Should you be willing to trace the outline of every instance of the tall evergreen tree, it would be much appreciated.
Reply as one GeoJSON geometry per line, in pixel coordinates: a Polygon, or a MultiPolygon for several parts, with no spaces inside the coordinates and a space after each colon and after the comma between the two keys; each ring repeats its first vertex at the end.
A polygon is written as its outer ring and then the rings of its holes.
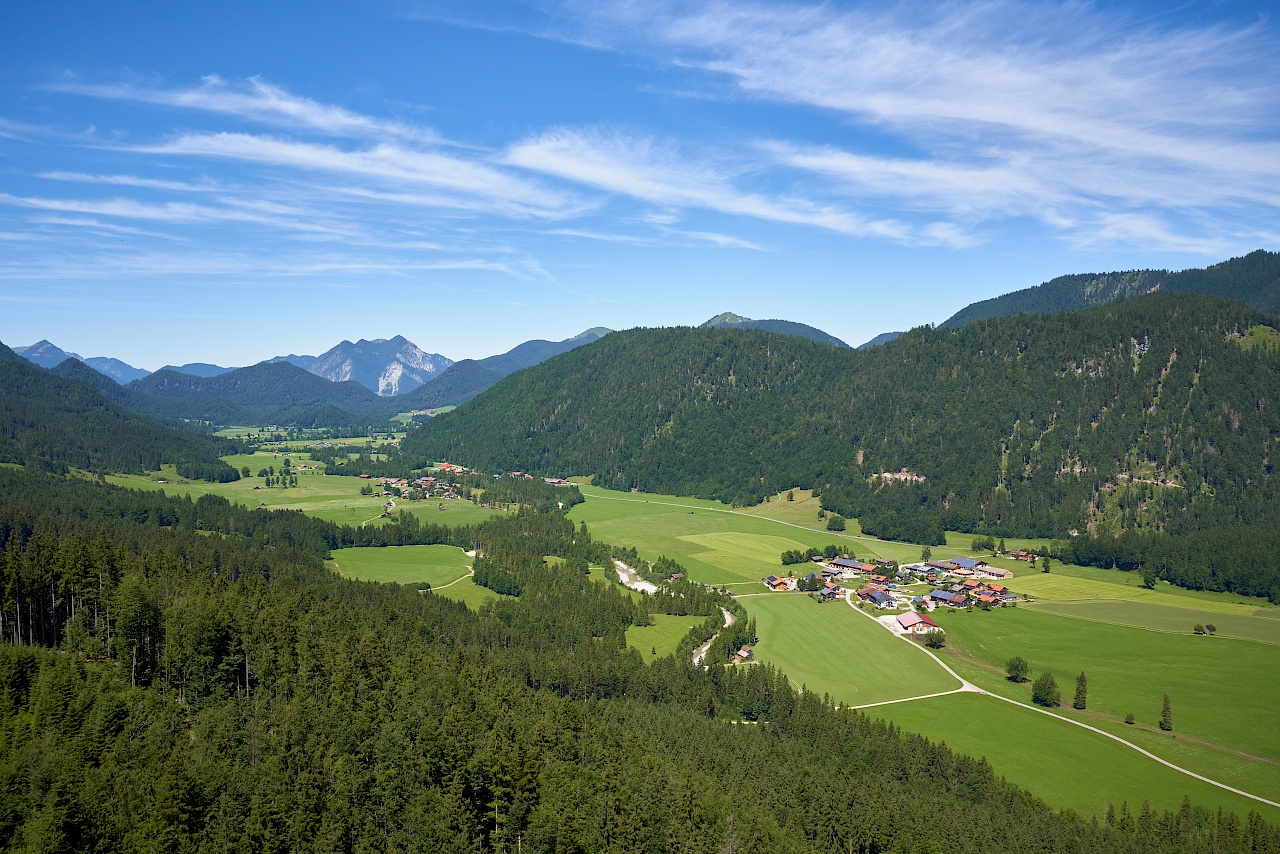
{"type": "Polygon", "coordinates": [[[1085,710],[1087,703],[1087,680],[1084,672],[1082,670],[1076,681],[1076,690],[1073,702],[1073,708],[1079,710],[1085,710]]]}
{"type": "Polygon", "coordinates": [[[1172,731],[1173,725],[1170,696],[1166,692],[1163,696],[1162,718],[1159,725],[1161,730],[1166,731],[1172,731]]]}

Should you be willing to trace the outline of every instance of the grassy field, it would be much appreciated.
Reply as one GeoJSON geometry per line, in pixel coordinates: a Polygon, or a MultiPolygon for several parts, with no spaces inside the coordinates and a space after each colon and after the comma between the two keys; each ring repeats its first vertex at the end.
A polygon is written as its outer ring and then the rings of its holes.
{"type": "Polygon", "coordinates": [[[774,664],[807,690],[830,695],[837,703],[859,705],[952,690],[960,685],[920,649],[898,638],[842,601],[819,603],[804,594],[763,594],[740,599],[755,620],[760,640],[755,649],[757,659],[774,664]]]}
{"type": "Polygon", "coordinates": [[[1029,609],[1085,620],[1179,634],[1190,634],[1195,624],[1214,625],[1218,637],[1232,637],[1280,645],[1280,620],[1242,614],[1169,605],[1163,602],[1118,600],[1054,601],[1050,600],[1024,606],[1029,609]]]}
{"type": "Polygon", "coordinates": [[[1143,724],[1154,725],[1160,720],[1162,695],[1167,692],[1172,700],[1176,732],[1280,762],[1280,729],[1259,723],[1270,720],[1280,702],[1280,684],[1257,675],[1280,672],[1280,647],[1250,641],[1171,634],[1068,618],[1027,608],[937,614],[952,646],[957,644],[979,661],[999,670],[1015,654],[1028,659],[1034,675],[1047,670],[1053,672],[1068,703],[1073,694],[1075,676],[1083,671],[1088,676],[1089,708],[1118,720],[1132,712],[1143,724]]]}
{"type": "Polygon", "coordinates": [[[653,614],[654,625],[641,627],[633,626],[626,631],[627,645],[639,651],[647,663],[674,653],[679,643],[692,627],[703,622],[705,617],[653,614]]]}
{"type": "MultiPolygon", "coordinates": [[[[714,584],[740,584],[739,593],[765,576],[782,571],[781,551],[835,544],[858,557],[886,557],[903,561],[919,560],[921,547],[866,538],[851,531],[840,533],[809,529],[768,514],[789,515],[788,504],[801,503],[798,489],[796,502],[776,501],[739,511],[718,502],[657,494],[617,492],[581,485],[586,502],[571,509],[570,519],[586,522],[595,538],[618,545],[636,548],[642,557],[651,561],[663,555],[681,562],[692,580],[714,584]]],[[[939,547],[934,550],[937,557],[959,555],[961,550],[939,547]]]]}
{"type": "Polygon", "coordinates": [[[444,545],[421,545],[378,548],[351,548],[334,550],[329,566],[344,577],[365,581],[390,582],[402,584],[428,583],[434,588],[457,580],[467,575],[472,561],[460,548],[444,545]]]}
{"type": "Polygon", "coordinates": [[[1213,809],[1219,805],[1243,816],[1256,810],[1272,821],[1280,820],[1280,810],[1235,795],[1160,765],[1104,737],[996,699],[968,692],[880,707],[867,711],[907,729],[943,742],[959,752],[988,759],[996,773],[1029,790],[1055,807],[1074,809],[1085,815],[1101,815],[1109,804],[1127,803],[1135,814],[1145,799],[1155,808],[1177,810],[1184,796],[1189,795],[1193,802],[1213,809]]]}
{"type": "Polygon", "coordinates": [[[1280,608],[1268,605],[1265,600],[1228,593],[1187,590],[1162,582],[1150,591],[1142,586],[1138,574],[1114,570],[1055,564],[1051,573],[1028,572],[1025,565],[1012,587],[1039,600],[1077,600],[1120,599],[1246,616],[1280,615],[1280,608]]]}
{"type": "MultiPolygon", "coordinates": [[[[360,495],[360,488],[369,482],[355,477],[326,476],[317,471],[297,471],[298,486],[285,489],[263,487],[263,479],[253,476],[232,483],[214,484],[180,478],[172,466],[165,466],[158,475],[109,476],[107,480],[118,485],[141,489],[164,490],[171,495],[215,494],[251,508],[264,504],[271,509],[294,509],[342,525],[381,524],[383,498],[360,495]]],[[[498,511],[457,499],[445,501],[397,501],[397,508],[411,512],[423,521],[454,526],[475,524],[489,518],[498,511]],[[443,511],[438,509],[441,503],[447,508],[443,511]]],[[[223,458],[237,469],[247,464],[253,474],[265,467],[274,465],[279,472],[283,459],[269,452],[258,452],[251,455],[237,455],[223,458]]],[[[292,465],[311,464],[303,456],[290,457],[292,465]]]]}

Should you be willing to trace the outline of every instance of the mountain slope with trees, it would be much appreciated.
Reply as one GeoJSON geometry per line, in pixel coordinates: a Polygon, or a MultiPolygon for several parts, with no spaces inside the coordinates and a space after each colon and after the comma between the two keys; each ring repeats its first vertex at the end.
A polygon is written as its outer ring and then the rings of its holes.
{"type": "MultiPolygon", "coordinates": [[[[0,359],[0,462],[38,464],[60,471],[72,466],[83,470],[133,473],[158,470],[163,463],[176,464],[189,477],[222,481],[237,480],[238,473],[217,458],[221,455],[236,452],[236,444],[156,424],[106,399],[94,386],[84,380],[64,377],[21,360],[0,359]]],[[[93,370],[73,359],[68,361],[82,372],[93,370]]]]}
{"type": "Polygon", "coordinates": [[[701,324],[699,328],[748,329],[772,332],[777,334],[804,338],[837,347],[848,348],[848,344],[824,331],[802,323],[778,319],[756,320],[737,315],[731,312],[726,312],[712,318],[701,324]]]}
{"type": "Polygon", "coordinates": [[[330,426],[366,424],[387,419],[397,408],[362,385],[352,381],[332,382],[287,362],[264,363],[212,376],[204,377],[163,370],[128,385],[128,389],[143,396],[146,414],[168,417],[182,417],[219,423],[279,424],[298,424],[302,426],[330,426]]]}
{"type": "Polygon", "coordinates": [[[1205,295],[1238,300],[1268,314],[1280,314],[1280,253],[1260,250],[1207,268],[1172,272],[1165,270],[1150,270],[1062,276],[1041,285],[971,304],[940,325],[944,328],[958,328],[977,320],[1022,314],[1072,312],[1162,290],[1205,295]]]}
{"type": "MultiPolygon", "coordinates": [[[[751,505],[790,486],[815,488],[827,509],[859,518],[868,533],[926,543],[939,543],[943,529],[1060,538],[1124,530],[1182,533],[1240,524],[1280,526],[1280,499],[1274,465],[1280,424],[1280,357],[1240,345],[1242,331],[1273,320],[1241,304],[1183,294],[1154,294],[1077,314],[1033,315],[979,322],[958,330],[918,329],[868,351],[839,350],[799,339],[746,330],[659,329],[624,332],[506,379],[470,403],[421,427],[404,442],[406,452],[490,470],[519,470],[560,475],[594,475],[597,485],[694,495],[751,505]]],[[[1248,592],[1280,591],[1280,568],[1271,557],[1265,574],[1250,581],[1248,592]]]]}

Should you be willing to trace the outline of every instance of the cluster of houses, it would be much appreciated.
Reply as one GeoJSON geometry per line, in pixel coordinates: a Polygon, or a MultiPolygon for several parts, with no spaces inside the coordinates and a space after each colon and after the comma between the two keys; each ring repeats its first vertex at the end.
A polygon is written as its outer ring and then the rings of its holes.
{"type": "Polygon", "coordinates": [[[411,479],[390,477],[374,478],[362,473],[358,478],[375,482],[378,486],[374,493],[383,497],[390,497],[397,495],[408,500],[417,500],[430,498],[451,499],[459,498],[455,484],[439,480],[433,476],[427,476],[411,479]]]}
{"type": "MultiPolygon", "coordinates": [[[[971,606],[998,607],[1017,600],[1017,596],[1001,583],[1013,577],[1013,572],[988,564],[979,558],[959,557],[948,560],[933,560],[900,566],[882,557],[866,563],[845,555],[825,561],[821,558],[813,558],[821,566],[799,580],[793,576],[768,575],[761,582],[772,591],[806,590],[817,592],[820,599],[826,602],[844,593],[838,581],[854,578],[864,579],[864,584],[855,592],[860,600],[881,609],[911,608],[923,613],[937,607],[966,608],[971,606]],[[905,587],[923,582],[934,588],[926,595],[913,595],[905,587]]],[[[937,627],[931,622],[921,624],[909,617],[912,623],[911,631],[924,632],[937,627]]]]}

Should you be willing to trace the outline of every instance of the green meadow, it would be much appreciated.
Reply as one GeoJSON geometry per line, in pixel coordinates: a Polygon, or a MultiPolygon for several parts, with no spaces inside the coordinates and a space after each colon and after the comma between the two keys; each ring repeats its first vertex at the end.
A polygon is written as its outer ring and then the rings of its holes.
{"type": "MultiPolygon", "coordinates": [[[[118,485],[141,489],[163,490],[172,495],[219,495],[235,503],[252,508],[264,505],[270,509],[294,509],[331,522],[348,525],[381,524],[384,498],[360,494],[360,489],[370,482],[355,477],[327,476],[321,471],[297,471],[299,465],[320,465],[299,454],[288,457],[298,478],[298,486],[289,488],[265,487],[263,478],[255,477],[259,470],[273,465],[279,473],[284,458],[270,452],[259,451],[253,454],[228,456],[222,459],[238,469],[247,465],[252,475],[232,483],[218,484],[188,480],[178,476],[173,466],[165,466],[158,474],[109,476],[107,480],[118,485]]],[[[425,522],[455,526],[477,524],[500,512],[454,498],[446,501],[396,501],[396,511],[406,510],[425,522]]]]}
{"type": "Polygon", "coordinates": [[[1280,762],[1280,729],[1258,723],[1269,720],[1280,705],[1280,683],[1258,675],[1280,672],[1280,646],[1235,639],[1180,635],[1069,618],[1029,608],[940,613],[935,616],[947,633],[948,641],[992,669],[997,682],[1006,661],[1017,655],[1029,660],[1033,674],[1052,671],[1068,705],[1073,695],[1076,676],[1083,671],[1088,678],[1088,709],[1119,721],[1132,712],[1140,723],[1153,726],[1160,720],[1163,693],[1171,695],[1175,732],[1280,762]]]}
{"type": "Polygon", "coordinates": [[[674,654],[680,642],[692,627],[703,622],[704,617],[655,614],[651,618],[655,621],[653,626],[633,626],[627,629],[626,634],[627,645],[640,652],[646,663],[674,654]]]}
{"type": "Polygon", "coordinates": [[[867,616],[853,610],[843,599],[821,604],[803,593],[765,593],[740,599],[756,622],[760,640],[755,648],[756,658],[778,666],[797,684],[813,692],[830,695],[836,703],[851,705],[861,705],[952,690],[961,686],[919,647],[895,636],[867,616]]]}
{"type": "Polygon", "coordinates": [[[1084,620],[1185,635],[1192,634],[1194,625],[1214,625],[1217,637],[1230,637],[1280,645],[1280,620],[1251,615],[1170,605],[1161,602],[1118,600],[1091,600],[1087,601],[1042,601],[1025,607],[1038,611],[1084,620]]]}
{"type": "Polygon", "coordinates": [[[988,760],[997,774],[1027,789],[1054,807],[1074,809],[1084,815],[1102,815],[1108,806],[1126,803],[1135,815],[1146,800],[1156,809],[1177,811],[1184,796],[1211,809],[1221,806],[1244,816],[1255,810],[1274,822],[1280,818],[1280,810],[1221,789],[1161,765],[1105,737],[994,698],[972,693],[960,693],[875,708],[868,713],[891,721],[907,730],[921,733],[960,752],[988,760]]]}
{"type": "Polygon", "coordinates": [[[445,545],[418,545],[375,548],[350,548],[334,550],[328,566],[345,577],[363,581],[390,582],[407,585],[411,584],[426,583],[435,588],[458,580],[468,575],[472,561],[461,548],[445,545]]]}

